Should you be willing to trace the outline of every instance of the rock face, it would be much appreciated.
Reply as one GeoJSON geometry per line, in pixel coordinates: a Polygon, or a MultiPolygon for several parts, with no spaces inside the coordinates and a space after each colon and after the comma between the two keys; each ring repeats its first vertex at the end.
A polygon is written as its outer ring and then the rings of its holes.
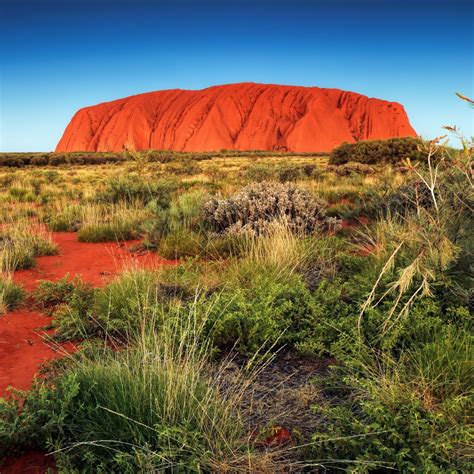
{"type": "Polygon", "coordinates": [[[56,148],[56,152],[85,151],[120,151],[126,148],[139,150],[150,149],[185,151],[213,151],[223,149],[252,150],[282,150],[296,152],[306,152],[329,151],[343,142],[410,136],[416,136],[402,105],[336,89],[242,83],[212,87],[201,90],[166,90],[141,94],[80,109],[73,117],[56,148]]]}

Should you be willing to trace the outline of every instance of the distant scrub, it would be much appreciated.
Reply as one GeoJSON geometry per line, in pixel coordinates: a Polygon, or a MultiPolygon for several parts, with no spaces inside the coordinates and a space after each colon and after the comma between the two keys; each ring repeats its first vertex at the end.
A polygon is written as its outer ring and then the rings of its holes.
{"type": "Polygon", "coordinates": [[[191,162],[207,160],[224,156],[235,157],[255,157],[288,156],[294,155],[301,156],[321,156],[325,153],[300,153],[248,150],[244,151],[236,150],[224,150],[213,152],[180,152],[164,150],[145,150],[137,152],[79,152],[57,153],[53,152],[45,153],[0,153],[0,166],[16,168],[21,168],[27,166],[95,165],[99,165],[111,163],[121,163],[136,160],[137,155],[142,156],[145,162],[156,163],[177,163],[182,162],[183,166],[177,167],[178,171],[185,171],[187,167],[191,162]]]}
{"type": "Polygon", "coordinates": [[[348,163],[349,161],[367,164],[377,164],[381,163],[398,164],[404,159],[408,158],[413,159],[420,159],[427,154],[421,149],[423,144],[422,140],[415,138],[408,137],[404,138],[396,138],[385,140],[363,141],[351,144],[345,143],[333,150],[330,156],[329,164],[338,165],[348,163]]]}
{"type": "Polygon", "coordinates": [[[285,165],[279,164],[260,163],[258,162],[246,168],[244,172],[244,177],[250,181],[255,182],[259,182],[272,180],[282,182],[291,182],[311,178],[317,168],[315,164],[283,164],[285,165]]]}
{"type": "Polygon", "coordinates": [[[117,153],[98,153],[77,152],[73,153],[20,153],[6,153],[0,154],[0,166],[20,168],[27,166],[49,166],[72,165],[98,165],[110,163],[125,162],[126,158],[123,154],[117,153]]]}

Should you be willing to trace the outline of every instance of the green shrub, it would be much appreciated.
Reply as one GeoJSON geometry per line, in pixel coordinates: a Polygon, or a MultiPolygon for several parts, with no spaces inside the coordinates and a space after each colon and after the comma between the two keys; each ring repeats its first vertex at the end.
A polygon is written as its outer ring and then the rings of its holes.
{"type": "MultiPolygon", "coordinates": [[[[178,242],[180,239],[179,234],[182,233],[191,235],[192,240],[196,240],[195,231],[199,231],[201,219],[201,210],[206,194],[201,191],[191,191],[182,194],[172,201],[167,208],[163,208],[157,201],[151,201],[146,208],[152,213],[152,217],[145,222],[142,226],[145,235],[144,238],[145,245],[149,247],[156,248],[160,245],[166,250],[173,246],[173,241],[178,242]],[[168,243],[162,243],[160,239],[165,238],[169,233],[173,234],[168,239],[168,243]]],[[[186,239],[182,237],[181,241],[186,246],[186,239]]]]}
{"type": "Polygon", "coordinates": [[[205,238],[199,233],[186,229],[181,230],[175,230],[162,237],[158,245],[157,251],[160,256],[169,259],[177,259],[185,257],[198,256],[203,253],[205,246],[205,238]]]}
{"type": "MultiPolygon", "coordinates": [[[[472,369],[471,364],[473,353],[472,337],[453,328],[438,335],[430,342],[404,354],[399,362],[386,358],[379,359],[362,347],[360,353],[346,361],[346,366],[338,367],[329,384],[337,384],[337,389],[331,388],[331,392],[339,398],[337,404],[314,408],[318,415],[322,417],[322,431],[314,435],[314,455],[320,459],[341,459],[334,466],[353,472],[379,472],[384,469],[395,469],[401,472],[471,472],[474,464],[468,453],[469,442],[472,438],[472,429],[469,423],[468,414],[472,409],[472,369]]],[[[329,461],[326,467],[333,467],[329,461]]]]}
{"type": "Polygon", "coordinates": [[[165,170],[168,175],[168,173],[180,176],[191,176],[195,174],[199,174],[202,171],[200,166],[196,162],[194,159],[182,159],[178,161],[173,161],[165,165],[165,170]]]}
{"type": "Polygon", "coordinates": [[[246,168],[244,172],[244,176],[248,181],[253,182],[258,182],[269,181],[275,177],[275,168],[271,165],[260,163],[255,163],[246,168]]]}
{"type": "Polygon", "coordinates": [[[329,163],[333,165],[341,165],[350,161],[362,163],[370,165],[383,163],[398,164],[403,160],[407,158],[414,159],[420,159],[427,154],[421,151],[423,143],[420,139],[407,137],[408,138],[394,138],[386,140],[361,141],[351,144],[345,143],[334,149],[331,153],[329,163]]]}
{"type": "Polygon", "coordinates": [[[96,290],[90,285],[83,282],[77,277],[72,280],[67,276],[55,282],[51,281],[42,281],[34,292],[33,296],[37,305],[44,311],[53,316],[53,324],[56,329],[56,336],[61,339],[74,339],[81,338],[95,333],[92,329],[93,312],[96,290]]]}
{"type": "Polygon", "coordinates": [[[332,170],[333,168],[336,175],[341,176],[350,176],[354,174],[367,175],[375,173],[375,169],[368,165],[361,163],[354,162],[350,162],[345,164],[336,166],[328,165],[328,169],[332,170]]]}
{"type": "Polygon", "coordinates": [[[223,234],[228,233],[236,233],[248,231],[260,234],[266,230],[269,223],[278,220],[284,220],[291,229],[300,232],[310,233],[333,226],[335,224],[334,220],[326,217],[326,204],[323,200],[292,184],[266,183],[251,184],[230,198],[220,200],[213,198],[204,205],[203,212],[203,217],[205,221],[213,231],[223,234]]]}
{"type": "Polygon", "coordinates": [[[97,291],[94,309],[94,317],[89,319],[84,326],[88,327],[88,333],[105,334],[128,337],[137,333],[140,328],[148,327],[151,331],[156,322],[160,322],[162,313],[161,296],[158,281],[158,276],[154,272],[143,270],[127,270],[105,287],[97,291]]]}
{"type": "Polygon", "coordinates": [[[49,234],[23,221],[20,221],[13,226],[7,227],[0,229],[0,271],[6,271],[31,268],[35,265],[35,258],[40,256],[55,255],[58,251],[57,245],[52,240],[49,234]]]}
{"type": "Polygon", "coordinates": [[[208,323],[210,336],[214,344],[221,349],[229,349],[234,348],[242,354],[251,355],[262,349],[267,349],[276,344],[282,345],[286,343],[294,345],[300,341],[305,324],[312,319],[313,305],[313,299],[302,281],[296,275],[288,282],[278,282],[261,274],[256,276],[251,288],[238,288],[225,290],[216,293],[203,303],[208,317],[208,323]]]}

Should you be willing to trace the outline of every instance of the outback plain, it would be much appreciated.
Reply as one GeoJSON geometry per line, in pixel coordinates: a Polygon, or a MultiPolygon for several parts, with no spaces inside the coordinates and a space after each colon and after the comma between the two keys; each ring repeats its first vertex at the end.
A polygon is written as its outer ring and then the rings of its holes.
{"type": "Polygon", "coordinates": [[[451,148],[447,140],[459,133],[451,127],[445,136],[427,142],[414,137],[364,141],[338,146],[330,153],[264,151],[174,152],[170,151],[74,152],[0,154],[0,442],[1,472],[339,472],[472,472],[472,465],[472,286],[472,143],[462,137],[462,147],[451,148]]]}

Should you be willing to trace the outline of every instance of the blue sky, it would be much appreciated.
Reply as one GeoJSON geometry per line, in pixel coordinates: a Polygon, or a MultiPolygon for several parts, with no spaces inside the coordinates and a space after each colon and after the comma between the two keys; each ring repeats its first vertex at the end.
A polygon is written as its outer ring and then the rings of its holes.
{"type": "Polygon", "coordinates": [[[473,135],[473,112],[455,96],[456,90],[473,97],[473,2],[468,0],[287,0],[194,1],[86,0],[0,0],[0,151],[46,151],[54,148],[75,111],[84,106],[148,91],[172,88],[198,89],[212,85],[245,81],[339,88],[403,103],[414,128],[427,138],[440,134],[442,124],[457,124],[467,136],[473,135]]]}

